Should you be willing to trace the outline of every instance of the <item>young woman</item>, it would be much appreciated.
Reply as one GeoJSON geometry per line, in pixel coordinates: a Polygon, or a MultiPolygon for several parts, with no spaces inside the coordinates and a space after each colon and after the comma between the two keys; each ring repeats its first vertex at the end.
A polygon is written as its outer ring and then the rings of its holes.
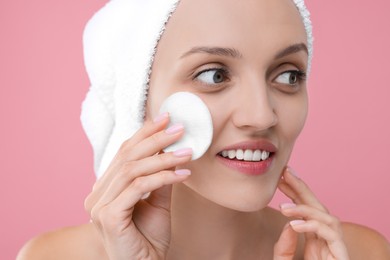
{"type": "MultiPolygon", "coordinates": [[[[91,223],[46,234],[31,241],[22,249],[18,259],[275,259],[338,259],[390,259],[389,243],[379,234],[365,227],[341,222],[329,213],[308,187],[287,164],[296,139],[304,125],[307,113],[306,77],[310,66],[311,52],[311,37],[304,11],[298,8],[301,3],[288,0],[181,0],[168,15],[172,14],[153,54],[150,80],[143,74],[143,80],[149,80],[144,125],[117,149],[113,158],[104,151],[95,151],[97,170],[102,173],[85,202],[85,206],[91,217],[91,223]],[[180,140],[187,130],[180,123],[167,128],[170,118],[168,113],[159,114],[160,105],[171,94],[183,91],[194,93],[202,99],[209,109],[212,116],[214,132],[211,146],[199,160],[191,161],[192,150],[190,146],[173,152],[161,153],[164,148],[180,140]],[[266,207],[278,188],[294,202],[282,204],[280,211],[266,207]],[[241,150],[252,154],[257,150],[262,151],[262,158],[258,160],[237,158],[241,150]],[[229,157],[223,156],[228,151],[233,151],[229,157]],[[108,157],[110,164],[103,166],[108,157]]],[[[114,94],[114,102],[125,102],[129,96],[114,94]]],[[[112,124],[112,135],[119,132],[120,120],[112,124]]],[[[119,118],[121,105],[115,104],[114,112],[119,118]]],[[[148,30],[147,25],[140,23],[137,30],[148,30]]],[[[143,118],[142,108],[135,117],[143,118]]],[[[155,17],[153,9],[146,9],[155,17]]]]}

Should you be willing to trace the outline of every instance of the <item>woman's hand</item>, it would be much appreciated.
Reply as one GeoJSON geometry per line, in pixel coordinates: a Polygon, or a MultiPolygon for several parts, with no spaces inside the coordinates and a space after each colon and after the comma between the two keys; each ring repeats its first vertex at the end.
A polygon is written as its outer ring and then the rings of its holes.
{"type": "Polygon", "coordinates": [[[290,260],[294,259],[298,238],[298,233],[305,233],[304,260],[348,260],[349,256],[343,238],[341,224],[337,218],[329,214],[328,210],[319,202],[313,193],[304,182],[293,174],[291,169],[287,168],[279,184],[279,189],[290,198],[294,203],[281,204],[281,211],[283,215],[297,220],[290,221],[284,228],[279,239],[274,248],[274,260],[290,260]]]}
{"type": "Polygon", "coordinates": [[[105,174],[97,181],[85,202],[85,207],[91,216],[91,220],[101,234],[106,252],[111,260],[146,259],[164,259],[170,242],[170,211],[171,185],[186,180],[190,174],[189,170],[174,170],[176,166],[191,161],[192,149],[184,149],[171,153],[158,153],[164,148],[177,141],[182,137],[184,130],[181,125],[176,125],[164,130],[168,124],[169,120],[168,114],[163,114],[151,123],[147,123],[131,138],[124,142],[105,174]],[[143,200],[143,197],[150,193],[149,197],[143,200]]]}

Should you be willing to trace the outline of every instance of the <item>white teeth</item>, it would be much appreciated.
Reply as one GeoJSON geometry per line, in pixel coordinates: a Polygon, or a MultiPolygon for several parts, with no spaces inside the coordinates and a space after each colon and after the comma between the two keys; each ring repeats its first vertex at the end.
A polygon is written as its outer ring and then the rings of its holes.
{"type": "Polygon", "coordinates": [[[250,150],[245,150],[244,155],[244,160],[247,161],[252,161],[253,159],[252,160],[253,156],[253,152],[250,150]]]}
{"type": "Polygon", "coordinates": [[[241,160],[245,159],[244,158],[244,151],[240,149],[236,151],[236,159],[241,160]]]}
{"type": "Polygon", "coordinates": [[[260,161],[262,158],[262,152],[259,150],[255,150],[254,154],[253,152],[253,156],[252,160],[255,161],[260,161]]]}
{"type": "Polygon", "coordinates": [[[269,152],[265,151],[263,151],[262,154],[261,158],[262,160],[266,160],[269,156],[269,152]]]}
{"type": "Polygon", "coordinates": [[[271,152],[258,150],[252,151],[254,150],[246,149],[245,151],[241,149],[237,149],[239,150],[226,150],[222,151],[221,155],[225,158],[241,160],[248,161],[263,161],[269,158],[271,152]]]}

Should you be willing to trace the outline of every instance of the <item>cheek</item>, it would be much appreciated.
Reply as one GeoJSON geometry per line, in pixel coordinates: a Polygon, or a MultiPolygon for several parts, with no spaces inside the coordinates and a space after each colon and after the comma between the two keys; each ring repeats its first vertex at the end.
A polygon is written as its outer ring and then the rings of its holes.
{"type": "Polygon", "coordinates": [[[295,99],[289,100],[289,102],[283,102],[280,107],[278,115],[280,128],[282,129],[283,134],[286,138],[288,142],[294,142],[301,132],[305,124],[308,110],[308,105],[306,92],[305,94],[295,99]]]}
{"type": "Polygon", "coordinates": [[[165,89],[163,88],[158,84],[151,84],[149,88],[147,100],[146,105],[146,115],[145,119],[147,120],[151,120],[159,115],[159,111],[162,104],[166,97],[167,98],[170,94],[169,89],[165,89]]]}
{"type": "Polygon", "coordinates": [[[216,95],[211,95],[203,93],[194,93],[197,95],[201,98],[208,108],[212,118],[214,134],[214,138],[215,136],[216,138],[223,129],[223,126],[227,124],[227,123],[230,119],[231,113],[227,105],[227,104],[231,103],[232,99],[230,95],[222,95],[224,94],[216,95]]]}

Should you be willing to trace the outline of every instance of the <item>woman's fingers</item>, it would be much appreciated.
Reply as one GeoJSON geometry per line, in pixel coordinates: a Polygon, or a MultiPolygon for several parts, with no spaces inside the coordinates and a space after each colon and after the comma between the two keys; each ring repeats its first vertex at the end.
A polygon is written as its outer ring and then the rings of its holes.
{"type": "Polygon", "coordinates": [[[181,124],[176,124],[163,131],[158,132],[152,135],[133,146],[130,147],[126,145],[121,149],[124,157],[122,160],[127,161],[132,161],[137,160],[154,155],[162,150],[166,147],[175,142],[183,136],[184,130],[184,126],[181,124]]]}
{"type": "Polygon", "coordinates": [[[165,131],[163,131],[169,123],[169,116],[167,113],[160,116],[162,116],[160,120],[151,122],[146,122],[143,127],[136,132],[131,138],[123,142],[117,153],[103,176],[96,182],[93,188],[95,189],[108,182],[119,168],[121,167],[123,163],[130,160],[134,160],[138,158],[144,158],[141,156],[133,156],[139,152],[145,154],[145,147],[139,144],[150,138],[156,141],[158,140],[162,141],[162,144],[158,145],[151,151],[147,151],[147,154],[156,154],[164,148],[164,143],[168,142],[167,146],[181,138],[180,133],[176,135],[164,135],[165,131]],[[160,134],[159,138],[154,136],[160,134]],[[168,137],[165,140],[164,137],[168,137]],[[137,145],[137,149],[133,149],[136,147],[137,145]],[[129,152],[131,154],[129,157],[129,152]]]}
{"type": "Polygon", "coordinates": [[[293,230],[290,224],[286,224],[280,236],[278,241],[275,245],[274,248],[274,260],[292,260],[294,257],[296,250],[298,241],[298,237],[297,233],[293,230]]]}
{"type": "Polygon", "coordinates": [[[91,211],[91,216],[95,225],[99,225],[104,230],[111,232],[120,232],[123,227],[116,226],[112,226],[109,224],[122,223],[127,219],[131,221],[129,217],[132,213],[135,204],[142,198],[145,193],[148,193],[167,185],[181,182],[187,179],[191,172],[185,169],[173,171],[162,171],[152,175],[138,177],[119,194],[114,200],[107,204],[98,204],[93,207],[91,211]]]}
{"type": "Polygon", "coordinates": [[[173,168],[190,160],[192,155],[192,150],[188,148],[189,149],[183,149],[173,152],[161,154],[145,158],[141,160],[128,162],[123,164],[121,169],[116,172],[111,182],[106,185],[96,188],[87,198],[85,204],[86,209],[89,211],[97,204],[105,205],[113,200],[128,186],[138,177],[145,176],[167,169],[173,168]]]}
{"type": "Polygon", "coordinates": [[[340,225],[340,221],[335,217],[326,212],[323,211],[313,207],[308,206],[303,204],[299,205],[297,205],[293,203],[285,203],[280,205],[281,212],[286,216],[291,218],[291,217],[308,220],[313,219],[325,224],[335,229],[341,229],[340,225]]]}
{"type": "MultiPolygon", "coordinates": [[[[92,221],[100,232],[105,242],[105,246],[112,245],[113,250],[110,254],[114,256],[124,248],[133,247],[135,252],[139,252],[139,248],[147,249],[151,246],[161,245],[158,249],[154,247],[153,252],[164,252],[169,245],[170,223],[170,201],[172,184],[185,181],[191,173],[187,169],[173,170],[178,166],[191,160],[192,154],[192,149],[182,149],[174,152],[160,153],[162,149],[178,141],[184,133],[183,125],[175,125],[165,130],[169,120],[167,113],[153,122],[146,123],[133,137],[123,143],[105,173],[94,186],[93,190],[86,200],[85,207],[90,213],[92,221]],[[149,198],[143,199],[146,194],[150,194],[149,198]]],[[[151,250],[145,250],[147,255],[151,250]]]]}
{"type": "Polygon", "coordinates": [[[283,177],[279,184],[279,189],[287,196],[292,199],[295,203],[300,204],[305,204],[309,206],[314,207],[325,212],[329,212],[319,201],[314,194],[306,184],[292,172],[294,171],[290,168],[286,168],[284,172],[283,177]]]}
{"type": "Polygon", "coordinates": [[[290,224],[294,230],[299,233],[313,233],[317,235],[317,236],[325,241],[331,253],[335,259],[340,260],[345,260],[349,259],[347,250],[343,241],[341,233],[330,226],[326,224],[316,220],[295,220],[290,222],[290,224]]]}
{"type": "Polygon", "coordinates": [[[162,130],[165,129],[169,122],[169,114],[167,113],[163,113],[158,116],[152,121],[146,121],[143,127],[135,133],[132,137],[126,141],[124,145],[131,147],[150,136],[157,132],[162,130]]]}
{"type": "MultiPolygon", "coordinates": [[[[93,191],[87,199],[85,203],[85,208],[90,210],[90,202],[95,200],[103,194],[111,184],[114,178],[117,177],[119,172],[127,172],[130,168],[131,172],[136,172],[132,168],[139,164],[135,163],[147,157],[150,157],[156,154],[166,147],[180,139],[184,132],[184,128],[180,125],[176,125],[165,130],[161,130],[168,124],[168,118],[163,118],[162,121],[149,123],[137,132],[136,136],[124,142],[104,175],[96,182],[93,188],[93,191]],[[143,140],[138,140],[143,137],[147,138],[143,140]]],[[[166,169],[177,165],[167,165],[166,169]]]]}
{"type": "Polygon", "coordinates": [[[312,245],[311,249],[317,252],[323,252],[327,255],[331,255],[333,259],[343,260],[348,258],[348,254],[342,236],[342,230],[340,221],[335,217],[329,214],[328,210],[322,205],[307,185],[292,172],[291,168],[285,169],[285,171],[279,185],[280,190],[296,203],[285,203],[280,206],[282,214],[290,218],[296,218],[297,220],[290,221],[290,224],[293,230],[299,233],[304,233],[306,238],[306,247],[308,244],[312,245]]]}

